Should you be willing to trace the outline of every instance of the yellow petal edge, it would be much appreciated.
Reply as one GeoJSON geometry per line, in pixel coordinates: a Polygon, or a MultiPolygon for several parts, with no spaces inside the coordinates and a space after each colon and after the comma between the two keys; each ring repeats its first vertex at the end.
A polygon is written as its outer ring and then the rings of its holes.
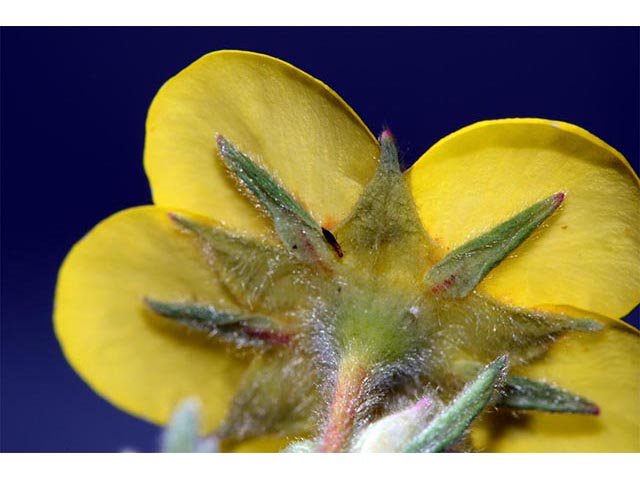
{"type": "Polygon", "coordinates": [[[237,51],[219,51],[204,56],[173,77],[160,89],[150,108],[146,125],[145,168],[151,184],[154,203],[161,206],[184,209],[219,221],[231,229],[252,234],[263,234],[271,229],[264,217],[257,214],[254,206],[238,193],[238,187],[229,177],[217,153],[215,135],[222,134],[276,177],[321,224],[329,227],[349,214],[363,188],[375,170],[379,153],[376,139],[357,115],[335,92],[321,82],[289,64],[262,54],[237,51]]]}
{"type": "Polygon", "coordinates": [[[200,301],[226,308],[224,291],[216,282],[193,237],[179,232],[168,218],[166,209],[147,206],[124,210],[101,222],[73,247],[60,270],[56,292],[54,322],[56,334],[71,365],[95,391],[121,409],[155,423],[166,424],[178,403],[188,397],[197,397],[203,403],[204,431],[210,431],[220,421],[235,390],[246,365],[223,346],[211,340],[179,330],[151,312],[143,303],[146,296],[167,301],[200,301]]]}
{"type": "Polygon", "coordinates": [[[567,195],[559,210],[507,259],[494,269],[480,285],[480,289],[506,303],[528,307],[540,304],[563,304],[615,318],[623,317],[640,302],[640,183],[636,174],[621,154],[598,138],[579,127],[558,121],[525,118],[479,122],[445,137],[425,153],[406,174],[422,220],[427,230],[440,245],[442,255],[497,225],[541,199],[560,191],[567,195]]]}

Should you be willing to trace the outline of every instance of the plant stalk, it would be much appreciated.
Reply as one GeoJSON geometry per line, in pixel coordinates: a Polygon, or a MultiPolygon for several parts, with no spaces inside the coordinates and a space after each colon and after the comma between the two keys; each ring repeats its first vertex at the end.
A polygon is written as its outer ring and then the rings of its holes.
{"type": "Polygon", "coordinates": [[[339,370],[329,417],[321,443],[321,452],[326,453],[343,451],[352,433],[358,409],[362,401],[364,383],[367,375],[367,370],[359,363],[347,358],[342,363],[339,370]]]}

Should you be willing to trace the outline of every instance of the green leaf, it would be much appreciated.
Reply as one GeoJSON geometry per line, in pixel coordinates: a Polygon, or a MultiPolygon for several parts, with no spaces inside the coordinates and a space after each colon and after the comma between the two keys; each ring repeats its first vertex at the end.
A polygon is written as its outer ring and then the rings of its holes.
{"type": "Polygon", "coordinates": [[[458,298],[463,297],[472,291],[489,272],[493,268],[518,246],[545,220],[560,206],[564,199],[564,193],[556,193],[530,207],[481,236],[476,238],[456,249],[439,262],[427,273],[426,281],[433,294],[458,298]]]}
{"type": "Polygon", "coordinates": [[[600,411],[596,404],[585,398],[549,384],[518,376],[508,376],[505,383],[504,392],[496,404],[517,409],[536,410],[548,412],[571,413],[597,415],[600,411]]]}
{"type": "Polygon", "coordinates": [[[474,381],[467,385],[457,398],[430,422],[428,426],[415,437],[405,448],[404,452],[441,452],[457,442],[465,433],[471,423],[485,407],[491,399],[495,390],[504,379],[507,366],[507,356],[502,356],[486,367],[477,377],[474,381]]]}
{"type": "Polygon", "coordinates": [[[166,302],[145,298],[146,305],[156,313],[164,317],[174,320],[178,323],[190,328],[215,335],[240,347],[250,346],[255,347],[263,347],[287,344],[291,338],[291,333],[283,329],[277,322],[270,318],[258,315],[244,315],[221,311],[210,305],[197,304],[182,302],[166,302]]]}
{"type": "Polygon", "coordinates": [[[244,184],[260,203],[271,217],[276,231],[288,250],[302,260],[309,262],[316,262],[330,259],[327,245],[321,227],[301,205],[280,185],[264,170],[222,136],[218,135],[217,140],[218,146],[221,156],[235,176],[244,184]]]}

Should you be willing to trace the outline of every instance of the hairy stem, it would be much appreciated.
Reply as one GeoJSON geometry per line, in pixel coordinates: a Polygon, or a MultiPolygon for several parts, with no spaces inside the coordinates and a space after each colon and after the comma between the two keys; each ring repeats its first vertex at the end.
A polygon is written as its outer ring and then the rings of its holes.
{"type": "Polygon", "coordinates": [[[363,386],[368,372],[360,363],[347,358],[342,363],[339,370],[329,417],[321,443],[321,451],[326,453],[343,451],[351,435],[358,409],[362,401],[363,386]]]}

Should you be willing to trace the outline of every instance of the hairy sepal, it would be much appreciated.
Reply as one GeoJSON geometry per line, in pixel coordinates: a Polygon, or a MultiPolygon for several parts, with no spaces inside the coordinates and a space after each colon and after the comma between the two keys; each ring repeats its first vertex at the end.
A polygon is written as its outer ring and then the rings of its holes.
{"type": "Polygon", "coordinates": [[[315,425],[315,411],[321,403],[316,386],[319,381],[312,367],[310,359],[306,358],[299,353],[281,351],[267,354],[255,358],[246,372],[222,424],[217,431],[217,436],[229,443],[235,443],[248,439],[266,435],[277,436],[302,436],[313,432],[315,425]]]}
{"type": "Polygon", "coordinates": [[[145,302],[148,307],[156,313],[186,327],[212,335],[229,342],[239,348],[247,346],[265,348],[280,345],[287,345],[292,339],[294,332],[287,329],[275,320],[265,316],[238,314],[220,310],[210,305],[181,302],[166,302],[146,297],[145,302]]]}
{"type": "Polygon", "coordinates": [[[533,410],[557,413],[567,413],[595,415],[599,414],[599,407],[594,403],[586,398],[550,384],[518,376],[507,376],[503,392],[496,404],[514,409],[533,410]]]}
{"type": "Polygon", "coordinates": [[[269,312],[287,312],[300,308],[317,287],[317,279],[308,265],[300,261],[283,247],[266,243],[259,240],[230,232],[218,226],[210,225],[181,214],[171,214],[170,217],[177,226],[194,235],[199,239],[203,253],[216,275],[238,304],[250,310],[257,310],[269,312]]]}
{"type": "Polygon", "coordinates": [[[426,284],[433,294],[449,297],[460,298],[469,294],[491,270],[516,248],[559,207],[565,197],[565,193],[557,193],[540,201],[482,235],[457,248],[436,264],[428,273],[426,277],[426,284]]]}
{"type": "Polygon", "coordinates": [[[232,173],[255,197],[271,218],[276,232],[289,251],[299,259],[308,263],[325,264],[332,259],[331,246],[327,245],[327,241],[321,227],[305,209],[294,199],[293,195],[283,188],[269,173],[259,166],[222,136],[218,134],[217,142],[220,155],[227,165],[232,173]]]}
{"type": "Polygon", "coordinates": [[[526,364],[544,354],[552,343],[568,332],[575,331],[589,332],[601,330],[602,326],[599,322],[588,318],[574,318],[563,314],[506,305],[475,291],[466,297],[459,299],[449,299],[441,298],[433,304],[433,320],[440,326],[431,334],[431,340],[436,357],[443,358],[442,372],[433,372],[438,375],[438,381],[447,384],[453,370],[452,362],[463,358],[470,359],[480,364],[485,364],[500,355],[508,352],[511,366],[526,364]]]}

